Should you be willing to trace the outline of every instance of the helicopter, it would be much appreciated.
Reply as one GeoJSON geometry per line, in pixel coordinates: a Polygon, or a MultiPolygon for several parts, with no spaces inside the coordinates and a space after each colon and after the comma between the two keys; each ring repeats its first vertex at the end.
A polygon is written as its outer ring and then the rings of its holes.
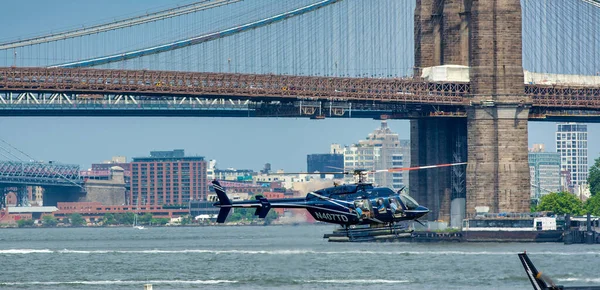
{"type": "Polygon", "coordinates": [[[356,170],[349,172],[328,172],[320,174],[352,174],[358,177],[358,182],[353,184],[336,185],[318,190],[309,192],[305,198],[289,198],[268,200],[261,195],[257,195],[255,200],[232,202],[228,197],[224,189],[217,180],[211,181],[219,201],[212,205],[220,208],[216,223],[224,223],[229,213],[232,208],[255,208],[255,214],[260,218],[265,218],[271,208],[296,208],[305,209],[318,221],[342,225],[347,229],[351,226],[366,225],[370,227],[386,226],[392,226],[396,223],[404,221],[415,221],[422,224],[418,219],[429,213],[429,209],[421,205],[409,195],[402,193],[404,187],[396,192],[388,187],[379,187],[365,181],[365,177],[368,173],[405,171],[452,166],[463,165],[467,162],[402,168],[394,168],[378,170],[356,170]]]}

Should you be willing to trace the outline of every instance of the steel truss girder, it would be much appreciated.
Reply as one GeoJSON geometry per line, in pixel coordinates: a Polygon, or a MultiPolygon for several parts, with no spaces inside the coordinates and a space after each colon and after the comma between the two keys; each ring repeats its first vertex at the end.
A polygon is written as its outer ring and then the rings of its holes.
{"type": "Polygon", "coordinates": [[[141,109],[154,107],[177,108],[238,108],[240,109],[247,108],[251,100],[216,98],[203,98],[191,96],[176,96],[160,98],[153,96],[115,94],[94,94],[56,93],[48,93],[36,91],[14,92],[0,91],[0,108],[22,107],[33,108],[38,107],[51,109],[52,107],[61,108],[94,108],[103,107],[126,108],[137,108],[141,109]]]}
{"type": "Polygon", "coordinates": [[[326,100],[322,101],[293,99],[280,101],[270,100],[259,101],[251,99],[204,98],[189,96],[176,96],[160,98],[154,96],[132,95],[92,94],[58,93],[28,92],[13,93],[0,91],[0,115],[45,116],[49,115],[76,116],[185,116],[215,116],[250,117],[254,116],[295,117],[345,117],[378,118],[382,115],[391,116],[399,116],[396,118],[412,118],[427,115],[424,108],[431,111],[439,111],[438,107],[442,107],[449,111],[457,111],[453,106],[441,105],[427,105],[393,102],[353,102],[334,100],[326,100]]]}
{"type": "Polygon", "coordinates": [[[73,165],[53,163],[25,162],[4,161],[0,161],[0,183],[7,184],[36,184],[59,185],[74,186],[82,182],[79,173],[79,165],[73,165]]]}
{"type": "Polygon", "coordinates": [[[600,87],[569,86],[567,85],[535,85],[529,84],[525,86],[525,94],[530,97],[534,107],[543,107],[550,108],[569,109],[600,110],[600,87]]]}

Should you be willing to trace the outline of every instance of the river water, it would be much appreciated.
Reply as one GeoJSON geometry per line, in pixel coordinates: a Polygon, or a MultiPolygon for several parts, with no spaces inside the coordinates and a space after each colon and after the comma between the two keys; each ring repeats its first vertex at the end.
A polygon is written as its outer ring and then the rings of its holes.
{"type": "Polygon", "coordinates": [[[0,229],[0,289],[143,289],[143,284],[150,283],[155,290],[170,289],[424,289],[532,289],[517,256],[518,252],[526,250],[537,267],[561,285],[600,285],[600,245],[527,244],[521,243],[440,243],[433,244],[401,243],[330,243],[321,237],[333,230],[334,226],[310,225],[304,226],[267,226],[164,227],[141,230],[130,228],[61,228],[39,229],[0,229]]]}

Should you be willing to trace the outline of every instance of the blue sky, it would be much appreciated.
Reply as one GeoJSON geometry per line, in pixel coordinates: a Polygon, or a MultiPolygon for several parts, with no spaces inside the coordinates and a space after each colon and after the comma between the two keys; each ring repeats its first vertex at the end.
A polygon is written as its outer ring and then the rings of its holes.
{"type": "MultiPolygon", "coordinates": [[[[80,164],[83,168],[116,155],[131,157],[147,155],[150,150],[185,149],[187,154],[204,156],[209,159],[216,159],[220,168],[260,169],[265,162],[270,162],[274,168],[289,171],[306,170],[306,154],[317,153],[328,153],[330,143],[350,144],[364,138],[379,125],[379,121],[364,119],[332,119],[320,120],[276,118],[78,118],[5,117],[0,119],[0,137],[38,160],[54,160],[66,163],[80,164]]],[[[0,34],[0,40],[10,39],[101,22],[102,20],[120,18],[175,5],[175,1],[157,0],[134,1],[130,0],[84,1],[76,0],[24,0],[3,2],[3,11],[7,12],[0,19],[0,27],[5,27],[0,34]]],[[[545,143],[548,151],[555,151],[554,139],[555,123],[544,123],[538,122],[529,124],[529,143],[545,143]]],[[[600,124],[589,124],[589,163],[598,157],[600,149],[600,124]]],[[[409,139],[409,121],[393,120],[389,122],[390,128],[400,134],[401,139],[409,139]]],[[[184,5],[191,1],[176,2],[184,5]]]]}

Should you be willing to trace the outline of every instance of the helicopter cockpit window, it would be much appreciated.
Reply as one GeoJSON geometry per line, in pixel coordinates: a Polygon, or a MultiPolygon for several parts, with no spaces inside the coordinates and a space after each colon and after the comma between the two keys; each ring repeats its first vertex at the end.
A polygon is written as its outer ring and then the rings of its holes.
{"type": "Polygon", "coordinates": [[[414,199],[407,195],[403,194],[399,196],[401,200],[409,210],[412,209],[416,209],[419,205],[414,199]]]}

